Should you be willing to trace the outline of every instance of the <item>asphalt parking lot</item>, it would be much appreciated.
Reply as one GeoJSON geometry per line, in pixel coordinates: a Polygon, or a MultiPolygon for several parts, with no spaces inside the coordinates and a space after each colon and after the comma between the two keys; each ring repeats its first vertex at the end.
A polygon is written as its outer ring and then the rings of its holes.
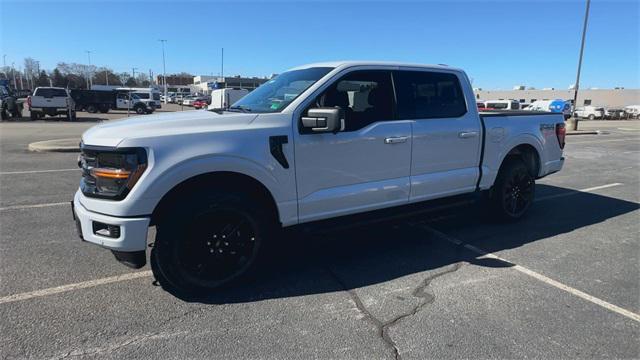
{"type": "Polygon", "coordinates": [[[276,246],[275,257],[256,278],[244,286],[232,288],[200,301],[183,301],[156,287],[148,266],[135,272],[117,263],[110,252],[82,242],[76,236],[69,205],[79,181],[75,153],[33,153],[26,150],[29,142],[78,136],[95,122],[89,121],[75,123],[31,121],[0,123],[0,358],[226,358],[230,359],[335,358],[353,359],[498,358],[640,358],[640,121],[581,122],[581,128],[604,130],[600,135],[568,136],[564,171],[538,181],[536,204],[527,218],[516,224],[497,224],[486,220],[481,209],[473,207],[320,234],[292,235],[276,246]]]}

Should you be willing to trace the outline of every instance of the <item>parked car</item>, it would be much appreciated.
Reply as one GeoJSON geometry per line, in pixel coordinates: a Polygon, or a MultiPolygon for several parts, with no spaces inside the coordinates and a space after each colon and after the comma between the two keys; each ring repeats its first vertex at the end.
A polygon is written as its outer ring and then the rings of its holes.
{"type": "Polygon", "coordinates": [[[630,106],[625,106],[624,110],[627,118],[634,119],[640,119],[640,105],[632,105],[630,106]]]}
{"type": "Polygon", "coordinates": [[[377,62],[336,62],[301,66],[285,72],[257,88],[225,110],[169,113],[100,124],[82,134],[80,162],[82,177],[71,208],[81,239],[111,250],[118,260],[136,269],[146,264],[146,250],[151,250],[151,268],[160,285],[177,294],[207,293],[251,273],[269,242],[277,240],[278,228],[295,226],[311,228],[326,225],[328,221],[354,221],[349,215],[384,217],[409,209],[427,209],[435,204],[485,198],[493,216],[510,221],[522,218],[534,203],[535,180],[561,170],[564,162],[565,124],[561,114],[502,111],[479,114],[474,104],[475,96],[467,74],[453,67],[377,62]],[[156,235],[153,247],[147,245],[148,227],[155,224],[156,235]]]}
{"type": "Polygon", "coordinates": [[[196,109],[206,109],[209,105],[206,98],[199,98],[194,101],[193,100],[192,106],[196,109]]]}
{"type": "Polygon", "coordinates": [[[589,106],[584,106],[582,107],[577,107],[574,112],[574,117],[579,118],[592,120],[597,119],[603,119],[605,111],[603,107],[589,106]]]}
{"type": "Polygon", "coordinates": [[[52,116],[65,115],[71,121],[75,120],[76,116],[75,105],[67,89],[58,87],[37,87],[34,91],[33,95],[27,98],[27,103],[31,119],[34,120],[42,118],[46,115],[52,116]]]}
{"type": "Polygon", "coordinates": [[[191,96],[187,96],[182,99],[182,105],[185,106],[192,106],[193,102],[197,100],[198,98],[198,97],[194,95],[189,95],[191,96]]]}
{"type": "Polygon", "coordinates": [[[625,119],[626,114],[623,108],[607,108],[605,111],[604,118],[610,120],[625,119]]]}

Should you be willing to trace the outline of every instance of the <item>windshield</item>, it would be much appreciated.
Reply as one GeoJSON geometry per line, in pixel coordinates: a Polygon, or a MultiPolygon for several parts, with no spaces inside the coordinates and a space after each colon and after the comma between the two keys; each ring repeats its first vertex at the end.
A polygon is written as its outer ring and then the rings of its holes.
{"type": "Polygon", "coordinates": [[[270,80],[234,103],[231,109],[240,109],[244,111],[267,113],[279,112],[295,99],[303,92],[321,78],[333,69],[326,67],[315,67],[305,69],[289,71],[282,74],[270,80]]]}

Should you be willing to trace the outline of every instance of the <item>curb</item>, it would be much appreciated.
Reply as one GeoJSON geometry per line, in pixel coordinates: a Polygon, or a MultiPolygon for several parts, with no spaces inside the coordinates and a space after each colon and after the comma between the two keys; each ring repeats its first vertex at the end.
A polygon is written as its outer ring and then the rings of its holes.
{"type": "Polygon", "coordinates": [[[27,146],[29,151],[38,152],[79,152],[79,140],[75,138],[70,139],[60,139],[43,141],[31,143],[27,146]]]}
{"type": "Polygon", "coordinates": [[[588,130],[584,130],[584,131],[579,130],[577,131],[569,131],[565,134],[568,135],[598,135],[602,133],[598,130],[592,131],[588,130]]]}

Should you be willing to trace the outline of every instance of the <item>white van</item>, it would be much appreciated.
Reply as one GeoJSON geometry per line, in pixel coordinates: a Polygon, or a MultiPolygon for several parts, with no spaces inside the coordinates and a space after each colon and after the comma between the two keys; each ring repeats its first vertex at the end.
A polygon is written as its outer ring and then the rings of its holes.
{"type": "Polygon", "coordinates": [[[560,99],[555,99],[553,100],[539,100],[535,101],[528,106],[526,110],[531,111],[540,111],[558,113],[562,113],[565,119],[571,118],[571,104],[567,101],[560,99]]]}
{"type": "Polygon", "coordinates": [[[211,101],[208,110],[221,109],[226,109],[234,103],[249,93],[248,89],[227,88],[222,89],[216,89],[211,92],[211,101]]]}
{"type": "Polygon", "coordinates": [[[604,117],[605,111],[603,107],[589,106],[584,106],[582,107],[578,107],[575,109],[574,116],[577,118],[586,118],[590,120],[599,119],[603,119],[604,117]]]}

